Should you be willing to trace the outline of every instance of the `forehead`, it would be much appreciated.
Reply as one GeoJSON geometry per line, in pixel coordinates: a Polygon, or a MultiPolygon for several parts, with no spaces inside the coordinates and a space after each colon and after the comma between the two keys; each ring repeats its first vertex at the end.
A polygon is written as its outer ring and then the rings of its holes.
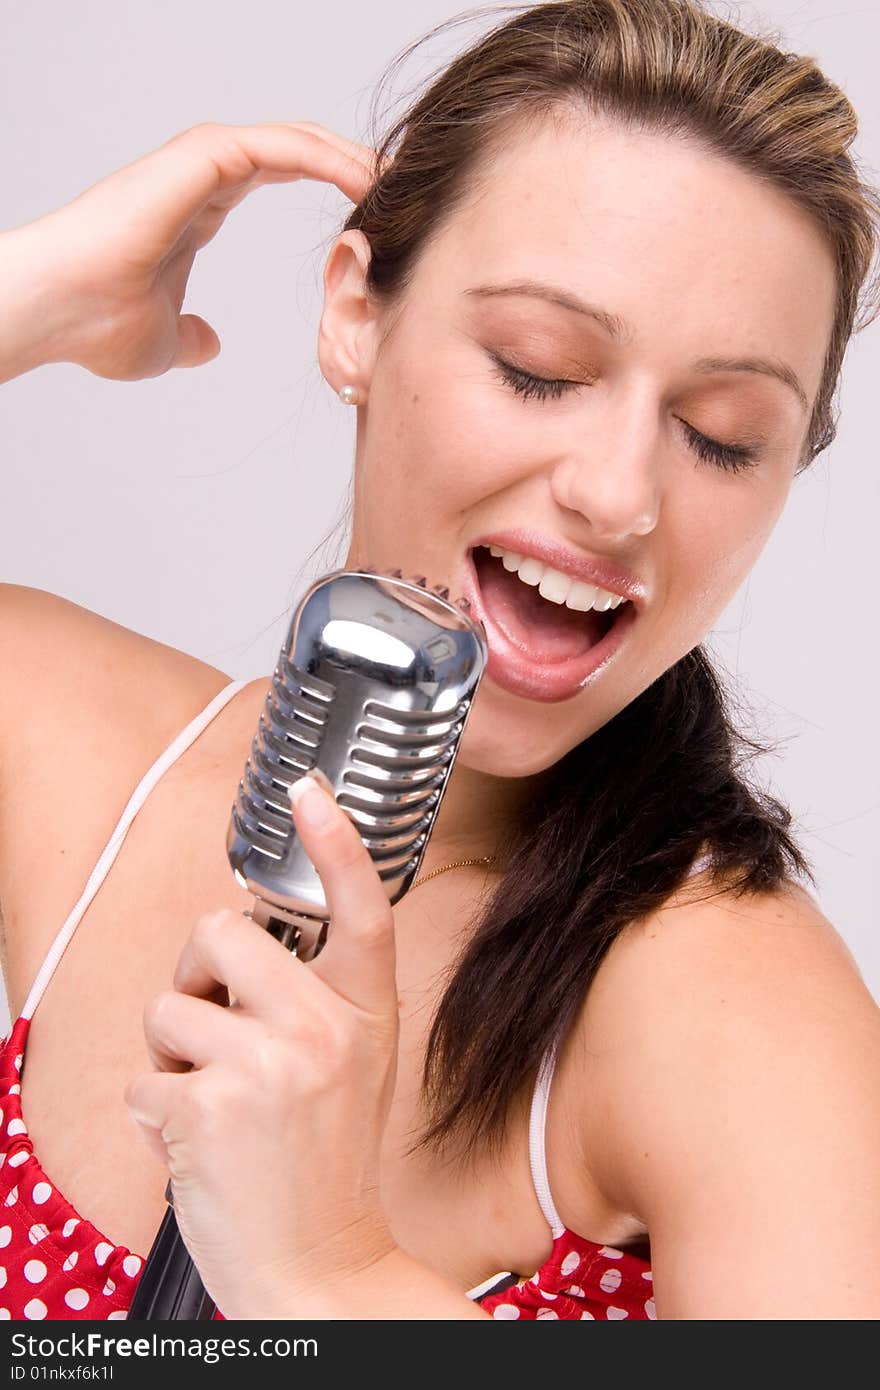
{"type": "Polygon", "coordinates": [[[696,336],[704,349],[708,330],[716,347],[771,350],[796,359],[807,373],[811,360],[823,356],[834,308],[835,276],[832,256],[813,220],[781,191],[754,174],[684,138],[585,120],[571,123],[546,122],[499,144],[482,168],[474,190],[441,232],[423,269],[453,290],[504,277],[552,280],[630,322],[639,337],[673,333],[683,347],[696,336]]]}

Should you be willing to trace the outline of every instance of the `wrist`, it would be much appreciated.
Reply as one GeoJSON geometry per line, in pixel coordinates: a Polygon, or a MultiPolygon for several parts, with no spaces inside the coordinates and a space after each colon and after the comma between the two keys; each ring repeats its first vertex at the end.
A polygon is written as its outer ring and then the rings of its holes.
{"type": "Polygon", "coordinates": [[[57,258],[41,220],[22,227],[0,232],[0,382],[9,380],[39,366],[66,360],[65,344],[69,333],[69,307],[56,275],[57,258]]]}
{"type": "Polygon", "coordinates": [[[378,1316],[374,1310],[389,1285],[398,1286],[408,1277],[407,1263],[410,1259],[399,1246],[393,1244],[367,1265],[340,1273],[334,1278],[307,1282],[301,1279],[279,1279],[269,1296],[264,1293],[257,1301],[259,1306],[243,1315],[248,1318],[257,1317],[281,1320],[360,1320],[378,1316]]]}
{"type": "Polygon", "coordinates": [[[385,1253],[361,1268],[340,1273],[337,1279],[305,1283],[302,1279],[278,1281],[269,1297],[248,1298],[248,1309],[237,1315],[244,1318],[265,1318],[283,1320],[488,1320],[489,1316],[452,1280],[414,1258],[394,1243],[385,1253]]]}

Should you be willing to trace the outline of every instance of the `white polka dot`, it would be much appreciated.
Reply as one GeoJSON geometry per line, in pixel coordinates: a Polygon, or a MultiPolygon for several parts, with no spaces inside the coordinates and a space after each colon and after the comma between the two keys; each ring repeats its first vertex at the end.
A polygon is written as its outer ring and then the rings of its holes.
{"type": "Polygon", "coordinates": [[[4,1307],[0,1307],[0,1320],[11,1320],[11,1314],[9,1310],[4,1307]]]}
{"type": "Polygon", "coordinates": [[[103,1295],[108,1296],[115,1292],[116,1284],[110,1279],[108,1279],[105,1284],[102,1291],[103,1295]]]}
{"type": "Polygon", "coordinates": [[[142,1263],[142,1259],[138,1256],[129,1254],[123,1261],[123,1269],[126,1275],[133,1278],[139,1273],[142,1263]]]}
{"type": "Polygon", "coordinates": [[[648,1319],[656,1320],[656,1312],[655,1301],[652,1299],[648,1299],[645,1304],[645,1309],[648,1319]]]}
{"type": "Polygon", "coordinates": [[[494,1319],[503,1320],[511,1320],[520,1318],[520,1309],[514,1305],[508,1304],[499,1304],[494,1309],[492,1315],[494,1319]]]}
{"type": "Polygon", "coordinates": [[[599,1253],[610,1259],[619,1259],[623,1258],[623,1251],[613,1247],[603,1246],[599,1253]]]}
{"type": "Polygon", "coordinates": [[[11,1225],[4,1225],[0,1230],[0,1248],[7,1246],[11,1240],[11,1225]]]}
{"type": "Polygon", "coordinates": [[[608,1306],[606,1316],[608,1320],[616,1320],[625,1319],[629,1316],[626,1310],[612,1306],[608,1306]]]}
{"type": "Polygon", "coordinates": [[[27,1130],[23,1120],[16,1118],[9,1122],[7,1129],[7,1133],[11,1138],[21,1134],[26,1134],[27,1130]]]}
{"type": "Polygon", "coordinates": [[[600,1280],[600,1286],[603,1291],[607,1293],[611,1293],[617,1290],[621,1283],[622,1278],[621,1271],[615,1268],[612,1268],[605,1271],[600,1280]]]}
{"type": "Polygon", "coordinates": [[[108,1320],[122,1320],[127,1319],[128,1314],[128,1310],[117,1310],[108,1314],[108,1320]]]}
{"type": "Polygon", "coordinates": [[[87,1291],[81,1288],[74,1288],[65,1293],[64,1300],[69,1308],[79,1311],[86,1307],[89,1301],[89,1295],[87,1291]]]}
{"type": "Polygon", "coordinates": [[[653,1281],[653,1276],[652,1271],[644,1271],[640,1274],[642,1278],[648,1281],[653,1281]]]}
{"type": "Polygon", "coordinates": [[[22,1065],[23,1055],[24,1054],[20,1053],[16,1055],[14,1063],[16,1071],[20,1071],[22,1065]]]}
{"type": "Polygon", "coordinates": [[[9,1157],[8,1162],[11,1168],[17,1167],[26,1162],[31,1155],[25,1148],[14,1153],[9,1157]]]}
{"type": "Polygon", "coordinates": [[[582,1287],[576,1285],[572,1285],[565,1288],[565,1293],[574,1298],[583,1298],[586,1296],[582,1287]]]}
{"type": "Polygon", "coordinates": [[[79,1223],[79,1219],[75,1218],[71,1218],[65,1222],[62,1231],[62,1236],[68,1238],[79,1223]]]}
{"type": "Polygon", "coordinates": [[[14,1186],[7,1195],[4,1201],[4,1206],[10,1206],[17,1202],[18,1198],[18,1187],[14,1186]]]}
{"type": "Polygon", "coordinates": [[[37,1204],[44,1204],[52,1194],[52,1188],[50,1184],[46,1182],[40,1182],[35,1185],[32,1194],[32,1199],[37,1204]]]}
{"type": "Polygon", "coordinates": [[[46,1265],[40,1260],[33,1259],[28,1261],[24,1267],[24,1275],[27,1280],[32,1283],[37,1283],[41,1282],[45,1279],[47,1271],[46,1265]]]}
{"type": "Polygon", "coordinates": [[[1,1108],[0,1110],[0,1124],[1,1126],[4,1121],[5,1115],[5,1113],[1,1108]]]}
{"type": "Polygon", "coordinates": [[[0,1288],[6,1287],[7,1279],[7,1272],[6,1267],[0,1266],[0,1288]]]}
{"type": "Polygon", "coordinates": [[[536,1319],[548,1319],[559,1320],[559,1315],[554,1310],[546,1308],[539,1308],[536,1314],[536,1319]]]}
{"type": "Polygon", "coordinates": [[[32,1320],[37,1320],[44,1319],[47,1315],[47,1305],[40,1299],[34,1298],[25,1305],[23,1310],[25,1318],[32,1320]]]}
{"type": "Polygon", "coordinates": [[[62,1268],[65,1272],[71,1271],[75,1266],[78,1260],[78,1252],[74,1251],[64,1261],[62,1268]]]}
{"type": "Polygon", "coordinates": [[[13,1095],[20,1095],[21,1091],[20,1083],[16,1083],[9,1088],[8,1094],[13,1095]]]}
{"type": "Polygon", "coordinates": [[[94,1255],[96,1262],[99,1266],[103,1266],[113,1251],[114,1247],[110,1244],[106,1242],[99,1242],[95,1250],[94,1255]]]}
{"type": "Polygon", "coordinates": [[[49,1232],[47,1226],[42,1223],[35,1223],[30,1227],[29,1234],[29,1239],[32,1244],[36,1244],[48,1236],[49,1232]]]}
{"type": "Polygon", "coordinates": [[[561,1264],[561,1274],[566,1275],[572,1274],[578,1268],[581,1263],[581,1258],[576,1252],[572,1251],[565,1256],[561,1264]]]}
{"type": "Polygon", "coordinates": [[[594,1315],[588,1311],[584,1311],[581,1315],[580,1320],[595,1320],[594,1315]]]}
{"type": "Polygon", "coordinates": [[[546,1290],[540,1290],[543,1297],[551,1301],[556,1299],[558,1295],[556,1293],[550,1292],[546,1290]]]}

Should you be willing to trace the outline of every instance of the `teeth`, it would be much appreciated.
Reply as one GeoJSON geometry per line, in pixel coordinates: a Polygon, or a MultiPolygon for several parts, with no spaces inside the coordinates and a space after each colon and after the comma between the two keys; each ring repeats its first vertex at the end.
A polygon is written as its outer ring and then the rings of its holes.
{"type": "Polygon", "coordinates": [[[516,573],[522,581],[538,589],[539,593],[547,600],[559,604],[564,604],[575,611],[587,611],[591,608],[600,612],[615,609],[627,600],[622,596],[581,581],[554,569],[531,556],[523,556],[494,544],[489,546],[490,553],[501,560],[505,569],[516,573]]]}

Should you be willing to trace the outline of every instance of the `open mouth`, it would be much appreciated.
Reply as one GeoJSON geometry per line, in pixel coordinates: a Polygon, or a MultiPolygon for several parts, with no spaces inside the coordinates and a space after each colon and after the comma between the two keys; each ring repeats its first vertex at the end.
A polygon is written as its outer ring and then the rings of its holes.
{"type": "MultiPolygon", "coordinates": [[[[551,701],[569,698],[615,654],[637,614],[633,603],[626,599],[613,608],[575,608],[542,595],[537,586],[527,583],[484,546],[475,546],[469,553],[472,586],[471,601],[486,630],[491,654],[486,672],[502,687],[531,699],[551,701]]],[[[589,601],[588,586],[579,586],[580,602],[589,601]]],[[[599,604],[607,601],[599,590],[599,604]]]]}

